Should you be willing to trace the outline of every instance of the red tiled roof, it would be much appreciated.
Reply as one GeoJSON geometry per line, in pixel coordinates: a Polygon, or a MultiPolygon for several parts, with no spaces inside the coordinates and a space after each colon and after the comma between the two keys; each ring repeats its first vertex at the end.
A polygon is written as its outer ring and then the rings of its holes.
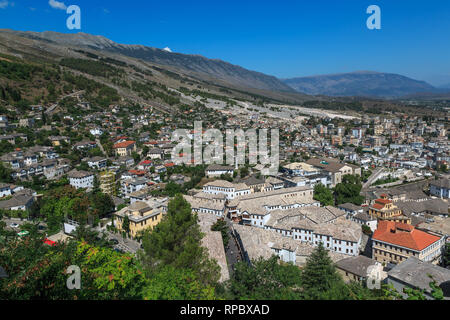
{"type": "Polygon", "coordinates": [[[383,204],[388,204],[392,202],[391,200],[387,199],[376,199],[375,202],[383,204]]]}
{"type": "Polygon", "coordinates": [[[172,163],[167,163],[163,165],[166,167],[173,167],[175,164],[171,162],[172,163]]]}
{"type": "Polygon", "coordinates": [[[435,236],[420,230],[415,229],[413,226],[407,224],[391,221],[382,220],[378,222],[378,227],[375,231],[373,235],[373,239],[400,246],[418,251],[421,251],[440,239],[438,236],[435,236]]]}
{"type": "Polygon", "coordinates": [[[131,174],[141,175],[145,175],[146,173],[146,171],[138,170],[129,170],[128,172],[131,174]]]}
{"type": "Polygon", "coordinates": [[[140,165],[145,165],[152,164],[152,161],[150,160],[145,160],[141,162],[140,161],[140,165]]]}
{"type": "Polygon", "coordinates": [[[134,142],[136,141],[126,141],[119,143],[115,144],[113,148],[115,149],[120,148],[126,148],[136,143],[134,142]]]}
{"type": "Polygon", "coordinates": [[[384,208],[384,205],[377,203],[376,203],[372,205],[372,207],[378,210],[380,210],[384,208]]]}
{"type": "Polygon", "coordinates": [[[52,241],[48,239],[46,239],[45,238],[44,243],[50,246],[55,246],[58,244],[54,241],[52,241]]]}

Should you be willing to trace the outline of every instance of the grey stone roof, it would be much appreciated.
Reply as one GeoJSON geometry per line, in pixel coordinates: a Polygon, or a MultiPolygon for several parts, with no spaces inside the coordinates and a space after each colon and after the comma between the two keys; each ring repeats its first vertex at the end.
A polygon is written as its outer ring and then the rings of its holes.
{"type": "Polygon", "coordinates": [[[443,214],[448,214],[449,204],[441,199],[430,199],[423,201],[400,201],[396,202],[397,207],[403,211],[406,215],[410,215],[412,213],[420,213],[443,214]]]}
{"type": "Polygon", "coordinates": [[[86,171],[84,171],[73,170],[69,172],[68,175],[69,178],[83,178],[88,177],[93,175],[94,174],[86,171]]]}
{"type": "Polygon", "coordinates": [[[8,200],[0,201],[0,209],[4,209],[8,210],[11,208],[20,206],[24,206],[33,200],[33,196],[25,194],[17,194],[19,195],[14,195],[13,198],[12,198],[8,200]]]}
{"type": "Polygon", "coordinates": [[[206,169],[206,171],[221,171],[230,170],[234,170],[234,168],[229,166],[225,166],[216,164],[210,164],[206,169]]]}
{"type": "Polygon", "coordinates": [[[337,208],[343,208],[347,210],[357,211],[361,209],[361,207],[356,205],[352,203],[345,203],[337,206],[339,207],[337,208]]]}
{"type": "Polygon", "coordinates": [[[441,179],[437,180],[430,182],[430,185],[437,186],[435,187],[450,189],[450,179],[441,179]]]}
{"type": "Polygon", "coordinates": [[[336,264],[339,269],[349,272],[356,275],[360,277],[367,277],[367,269],[368,267],[376,264],[376,261],[367,257],[360,255],[358,256],[350,257],[345,259],[339,260],[336,264]]]}
{"type": "MultiPolygon", "coordinates": [[[[388,277],[399,280],[413,287],[418,288],[430,293],[431,291],[429,284],[432,280],[429,276],[430,274],[439,287],[444,283],[448,283],[450,280],[450,270],[422,261],[414,257],[410,257],[405,261],[401,263],[388,272],[388,277]]],[[[444,295],[450,298],[450,292],[447,291],[444,295]]]]}

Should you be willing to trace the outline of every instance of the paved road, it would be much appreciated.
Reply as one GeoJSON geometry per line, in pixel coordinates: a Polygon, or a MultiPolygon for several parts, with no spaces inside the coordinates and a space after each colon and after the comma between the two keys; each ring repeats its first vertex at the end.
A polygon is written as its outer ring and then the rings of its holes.
{"type": "MultiPolygon", "coordinates": [[[[20,230],[20,226],[24,224],[27,223],[36,223],[36,222],[25,220],[21,220],[17,218],[3,218],[2,221],[4,221],[6,224],[6,228],[9,230],[13,230],[19,232],[20,230]],[[13,228],[10,225],[14,223],[18,225],[19,225],[19,227],[13,228]]],[[[43,226],[47,227],[46,223],[42,222],[38,223],[43,226]]]]}
{"type": "Polygon", "coordinates": [[[377,168],[368,179],[366,183],[364,183],[362,188],[363,190],[369,188],[376,180],[379,176],[379,175],[383,173],[384,169],[385,168],[377,168]]]}
{"type": "Polygon", "coordinates": [[[115,247],[129,253],[135,254],[140,248],[140,243],[134,240],[129,239],[125,239],[120,235],[114,233],[108,232],[106,232],[108,239],[115,239],[120,242],[115,247]]]}

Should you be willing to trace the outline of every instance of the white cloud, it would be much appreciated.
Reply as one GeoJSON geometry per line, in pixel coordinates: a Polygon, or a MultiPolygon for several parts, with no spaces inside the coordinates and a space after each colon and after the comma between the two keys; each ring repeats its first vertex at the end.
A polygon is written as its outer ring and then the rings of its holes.
{"type": "Polygon", "coordinates": [[[49,4],[52,8],[57,9],[66,10],[67,8],[67,6],[62,2],[61,2],[54,0],[49,0],[49,4]]]}
{"type": "Polygon", "coordinates": [[[4,9],[8,7],[9,3],[9,2],[5,0],[1,0],[3,1],[0,1],[0,9],[4,9]]]}
{"type": "Polygon", "coordinates": [[[161,49],[164,51],[172,53],[172,50],[168,47],[163,48],[165,49],[161,49]]]}

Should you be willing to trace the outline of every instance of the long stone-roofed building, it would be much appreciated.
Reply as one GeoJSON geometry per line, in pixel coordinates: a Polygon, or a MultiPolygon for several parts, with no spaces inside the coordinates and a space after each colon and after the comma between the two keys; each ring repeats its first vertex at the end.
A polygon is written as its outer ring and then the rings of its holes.
{"type": "Polygon", "coordinates": [[[316,245],[321,241],[326,249],[348,255],[358,255],[361,242],[362,233],[360,225],[352,221],[345,219],[345,212],[330,206],[325,207],[307,207],[284,210],[278,210],[270,213],[270,217],[264,228],[276,232],[283,236],[291,238],[295,240],[316,245]]]}

